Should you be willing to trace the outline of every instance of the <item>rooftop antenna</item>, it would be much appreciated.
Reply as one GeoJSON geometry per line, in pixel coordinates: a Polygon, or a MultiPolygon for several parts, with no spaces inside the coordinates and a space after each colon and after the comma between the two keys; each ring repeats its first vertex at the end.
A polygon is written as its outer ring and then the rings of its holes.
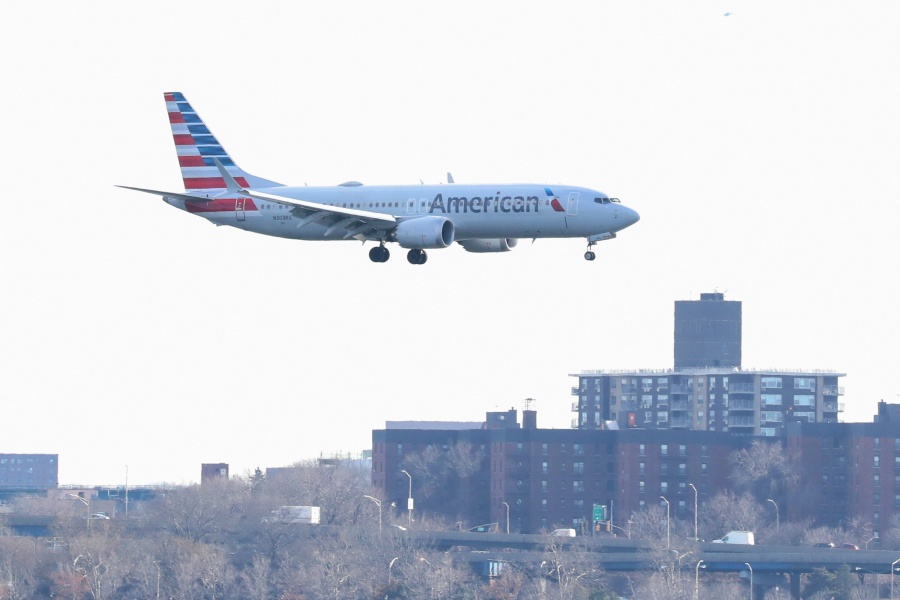
{"type": "Polygon", "coordinates": [[[532,398],[526,398],[524,401],[524,410],[529,411],[527,410],[532,410],[532,408],[536,400],[532,398]]]}

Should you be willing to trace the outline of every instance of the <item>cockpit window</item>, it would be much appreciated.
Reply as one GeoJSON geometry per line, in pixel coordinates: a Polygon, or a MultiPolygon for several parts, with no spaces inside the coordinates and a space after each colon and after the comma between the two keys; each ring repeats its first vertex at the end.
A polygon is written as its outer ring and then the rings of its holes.
{"type": "Polygon", "coordinates": [[[610,203],[612,199],[600,197],[594,199],[594,202],[597,203],[602,204],[606,204],[610,203]]]}
{"type": "Polygon", "coordinates": [[[617,198],[609,198],[609,201],[613,203],[620,203],[620,200],[617,198]]]}

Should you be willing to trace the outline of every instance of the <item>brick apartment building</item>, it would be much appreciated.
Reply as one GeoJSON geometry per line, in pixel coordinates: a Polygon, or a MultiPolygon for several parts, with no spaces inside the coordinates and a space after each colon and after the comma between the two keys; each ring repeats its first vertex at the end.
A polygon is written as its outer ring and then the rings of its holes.
{"type": "Polygon", "coordinates": [[[793,519],[806,519],[836,525],[849,518],[859,518],[862,522],[871,524],[874,537],[891,523],[892,516],[900,515],[900,405],[881,402],[873,423],[814,423],[796,422],[788,425],[785,440],[787,450],[797,466],[799,479],[788,506],[788,518],[793,519]]]}
{"type": "Polygon", "coordinates": [[[582,530],[590,528],[594,504],[611,507],[613,524],[623,528],[632,512],[660,502],[660,495],[669,499],[674,516],[687,519],[693,515],[694,497],[693,483],[701,503],[727,486],[731,452],[748,446],[753,438],[713,432],[624,430],[573,430],[537,429],[535,412],[525,411],[523,428],[518,425],[516,411],[490,413],[483,429],[389,429],[373,431],[373,483],[382,498],[405,507],[411,478],[416,510],[440,512],[449,519],[464,520],[470,526],[495,522],[505,529],[508,505],[510,532],[534,533],[559,526],[582,530]],[[477,468],[471,476],[445,488],[424,474],[414,458],[431,447],[447,454],[456,444],[465,444],[476,458],[477,468]],[[458,501],[448,501],[447,492],[458,494],[458,501]]]}
{"type": "Polygon", "coordinates": [[[58,487],[58,454],[0,454],[0,491],[39,490],[58,487]]]}

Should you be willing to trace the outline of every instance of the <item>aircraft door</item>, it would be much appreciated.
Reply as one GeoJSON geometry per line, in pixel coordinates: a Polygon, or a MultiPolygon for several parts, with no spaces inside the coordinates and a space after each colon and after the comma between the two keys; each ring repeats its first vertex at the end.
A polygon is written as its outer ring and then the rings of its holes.
{"type": "Polygon", "coordinates": [[[568,197],[567,214],[569,216],[576,216],[578,211],[578,206],[579,192],[570,192],[568,197]]]}
{"type": "Polygon", "coordinates": [[[245,198],[239,197],[235,199],[235,212],[237,221],[245,221],[245,198]]]}

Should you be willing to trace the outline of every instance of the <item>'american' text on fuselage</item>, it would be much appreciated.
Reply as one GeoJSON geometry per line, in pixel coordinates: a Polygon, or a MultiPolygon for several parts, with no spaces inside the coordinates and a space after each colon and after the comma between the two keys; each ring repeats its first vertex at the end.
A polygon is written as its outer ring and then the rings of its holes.
{"type": "Polygon", "coordinates": [[[442,193],[438,193],[431,203],[429,213],[441,212],[446,214],[453,213],[463,213],[512,212],[516,213],[529,212],[538,212],[540,203],[539,196],[500,196],[499,190],[496,196],[472,197],[472,198],[448,196],[445,203],[442,193]]]}

